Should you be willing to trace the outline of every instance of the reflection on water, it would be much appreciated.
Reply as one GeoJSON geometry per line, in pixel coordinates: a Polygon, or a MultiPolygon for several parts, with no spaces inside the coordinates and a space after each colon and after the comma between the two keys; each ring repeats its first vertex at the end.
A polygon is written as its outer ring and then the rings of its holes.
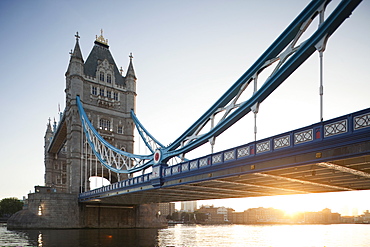
{"type": "Polygon", "coordinates": [[[370,246],[370,225],[350,225],[339,224],[335,225],[241,225],[193,226],[184,226],[179,225],[160,230],[158,240],[159,246],[250,246],[256,247],[261,246],[287,247],[310,246],[319,246],[352,247],[356,246],[361,247],[370,246]]]}
{"type": "Polygon", "coordinates": [[[370,246],[370,225],[356,225],[352,224],[344,225],[222,225],[212,226],[190,225],[178,225],[169,227],[165,229],[82,229],[56,230],[44,230],[10,231],[6,230],[6,224],[0,225],[0,246],[15,246],[62,247],[75,246],[85,247],[100,246],[104,247],[113,246],[152,246],[250,246],[271,246],[278,247],[282,246],[286,247],[309,246],[361,247],[370,246]]]}
{"type": "Polygon", "coordinates": [[[6,230],[6,225],[0,225],[0,246],[22,246],[55,247],[75,247],[79,246],[83,247],[100,246],[146,246],[150,247],[158,245],[157,244],[158,229],[79,229],[57,230],[48,230],[46,229],[38,230],[10,231],[6,230]]]}
{"type": "Polygon", "coordinates": [[[38,241],[38,247],[42,247],[43,245],[42,237],[42,233],[39,233],[37,243],[38,241]]]}

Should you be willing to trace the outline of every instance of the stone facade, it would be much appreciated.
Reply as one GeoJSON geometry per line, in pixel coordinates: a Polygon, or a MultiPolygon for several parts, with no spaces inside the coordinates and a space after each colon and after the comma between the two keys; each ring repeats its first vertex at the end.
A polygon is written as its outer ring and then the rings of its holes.
{"type": "Polygon", "coordinates": [[[197,213],[205,214],[206,215],[205,224],[228,224],[232,223],[233,218],[232,214],[234,210],[230,208],[221,207],[207,206],[201,206],[197,211],[197,213]]]}
{"type": "Polygon", "coordinates": [[[127,205],[78,204],[78,193],[91,189],[88,181],[90,176],[103,176],[113,182],[124,179],[126,175],[118,175],[103,168],[99,163],[99,169],[92,169],[92,162],[97,163],[95,157],[86,151],[87,142],[84,140],[82,126],[78,111],[76,97],[79,96],[88,117],[94,127],[105,140],[114,146],[122,150],[133,153],[134,137],[134,126],[130,111],[135,110],[136,92],[136,78],[131,55],[126,75],[122,75],[123,71],[118,69],[111,54],[106,40],[101,35],[97,38],[91,51],[86,61],[83,59],[79,44],[79,37],[77,33],[75,47],[71,55],[66,75],[66,107],[64,112],[60,114],[60,121],[52,126],[50,120],[44,137],[45,143],[45,187],[35,186],[35,193],[30,193],[28,197],[28,207],[13,215],[8,222],[9,229],[62,228],[153,228],[164,227],[166,223],[158,213],[158,204],[127,205]]]}
{"type": "Polygon", "coordinates": [[[104,168],[94,169],[94,173],[87,175],[85,163],[95,158],[88,153],[84,153],[85,147],[81,145],[83,139],[81,123],[76,103],[76,97],[79,96],[87,115],[95,128],[103,138],[117,148],[133,153],[134,135],[134,125],[130,115],[131,109],[135,110],[136,98],[136,77],[132,61],[132,54],[130,60],[126,75],[122,75],[123,70],[119,71],[111,54],[106,40],[100,35],[96,40],[85,63],[79,45],[79,36],[76,34],[76,44],[71,56],[66,75],[66,108],[58,124],[54,123],[53,128],[49,122],[45,135],[45,185],[57,189],[57,192],[68,193],[78,193],[89,189],[88,176],[102,176],[114,182],[124,179],[124,175],[113,174],[104,168]],[[81,157],[88,161],[83,163],[81,157]],[[58,142],[64,144],[58,146],[58,142]]]}
{"type": "Polygon", "coordinates": [[[49,228],[80,228],[80,216],[78,203],[78,199],[76,194],[50,192],[40,191],[41,192],[29,193],[28,198],[27,207],[13,215],[8,221],[8,228],[13,229],[26,229],[49,228]]]}
{"type": "Polygon", "coordinates": [[[78,203],[77,195],[68,193],[59,193],[49,187],[42,187],[36,186],[35,193],[29,193],[26,208],[16,213],[9,219],[7,224],[9,229],[40,229],[44,228],[59,229],[82,228],[158,228],[165,227],[167,224],[165,217],[158,214],[158,204],[126,205],[81,204],[78,203]]]}

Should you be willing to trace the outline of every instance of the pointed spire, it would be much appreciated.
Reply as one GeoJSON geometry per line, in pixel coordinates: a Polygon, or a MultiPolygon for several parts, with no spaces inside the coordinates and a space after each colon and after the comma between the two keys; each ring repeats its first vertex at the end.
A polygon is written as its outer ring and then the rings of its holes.
{"type": "Polygon", "coordinates": [[[46,129],[44,137],[45,147],[46,148],[48,147],[50,142],[52,139],[53,133],[51,123],[51,119],[49,118],[48,120],[47,129],[46,129]]]}
{"type": "Polygon", "coordinates": [[[49,117],[46,131],[46,133],[52,133],[52,131],[53,133],[51,124],[51,120],[49,117]]]}
{"type": "Polygon", "coordinates": [[[57,128],[57,123],[55,117],[54,118],[53,131],[54,132],[56,132],[57,128]]]}
{"type": "Polygon", "coordinates": [[[130,54],[130,62],[127,70],[126,77],[130,76],[134,78],[135,79],[137,79],[135,73],[132,61],[133,57],[131,52],[130,54]]]}
{"type": "Polygon", "coordinates": [[[76,38],[76,42],[73,53],[70,55],[73,57],[78,58],[82,60],[83,60],[82,54],[80,48],[79,43],[79,39],[80,37],[77,31],[75,36],[76,38]]]}

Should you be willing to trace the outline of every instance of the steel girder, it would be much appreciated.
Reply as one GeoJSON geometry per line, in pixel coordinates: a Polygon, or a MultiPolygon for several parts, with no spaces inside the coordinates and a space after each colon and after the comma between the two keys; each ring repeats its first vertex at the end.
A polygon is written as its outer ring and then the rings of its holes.
{"type": "Polygon", "coordinates": [[[325,47],[326,41],[331,35],[351,14],[353,10],[357,7],[361,0],[343,0],[326,20],[322,22],[317,31],[313,34],[305,41],[297,45],[298,40],[310,24],[314,18],[324,11],[330,0],[313,0],[297,17],[275,41],[249,69],[224,93],[219,100],[179,137],[167,147],[162,147],[156,152],[160,154],[160,159],[153,163],[165,163],[171,158],[178,155],[186,153],[206,143],[219,135],[255,108],[261,103],[303,63],[317,50],[322,51],[325,47]],[[266,68],[276,62],[278,63],[271,75],[257,91],[246,101],[237,104],[237,102],[243,92],[251,82],[257,80],[259,74],[266,68]],[[200,131],[211,121],[211,129],[206,133],[199,135],[200,131]],[[215,115],[224,112],[224,114],[218,124],[213,122],[215,115]]]}
{"type": "Polygon", "coordinates": [[[167,163],[169,159],[179,155],[182,155],[202,145],[218,136],[251,111],[255,110],[259,105],[303,63],[317,50],[321,51],[325,49],[325,44],[328,39],[352,12],[359,4],[361,0],[342,0],[326,20],[320,20],[320,25],[317,30],[306,40],[297,45],[298,40],[310,24],[314,18],[323,13],[330,0],[313,0],[307,6],[250,68],[224,93],[219,100],[179,137],[167,147],[164,146],[153,137],[143,126],[132,111],[131,115],[138,130],[141,136],[152,154],[148,155],[137,155],[124,152],[112,146],[101,137],[93,127],[87,118],[84,112],[79,98],[77,96],[81,120],[85,129],[85,134],[89,136],[88,141],[93,149],[94,153],[103,165],[112,170],[119,173],[131,173],[139,171],[153,165],[167,163]],[[136,161],[135,165],[118,166],[115,168],[98,152],[92,139],[93,137],[103,144],[103,146],[116,153],[136,161]],[[257,82],[258,75],[265,69],[274,63],[278,63],[272,73],[259,89],[247,100],[243,102],[238,102],[242,94],[251,82],[257,82]],[[203,134],[200,134],[204,127],[210,123],[211,127],[209,131],[203,134]],[[223,114],[218,123],[214,123],[214,119],[217,114],[223,114]]]}

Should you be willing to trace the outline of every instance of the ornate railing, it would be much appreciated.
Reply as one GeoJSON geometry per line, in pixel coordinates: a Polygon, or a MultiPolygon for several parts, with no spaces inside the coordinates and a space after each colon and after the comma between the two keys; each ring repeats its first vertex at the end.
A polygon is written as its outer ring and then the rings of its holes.
{"type": "Polygon", "coordinates": [[[370,108],[364,110],[333,119],[281,134],[268,138],[209,155],[168,167],[157,168],[155,176],[151,173],[132,178],[110,185],[80,194],[80,198],[86,198],[109,191],[125,188],[129,188],[138,184],[151,184],[151,181],[160,177],[165,178],[169,178],[172,176],[178,176],[182,174],[196,172],[211,166],[221,166],[236,160],[245,161],[253,157],[277,153],[286,150],[291,150],[295,148],[303,148],[308,145],[313,144],[319,144],[320,141],[331,140],[335,142],[340,142],[341,138],[349,137],[355,133],[370,133],[370,108]]]}

